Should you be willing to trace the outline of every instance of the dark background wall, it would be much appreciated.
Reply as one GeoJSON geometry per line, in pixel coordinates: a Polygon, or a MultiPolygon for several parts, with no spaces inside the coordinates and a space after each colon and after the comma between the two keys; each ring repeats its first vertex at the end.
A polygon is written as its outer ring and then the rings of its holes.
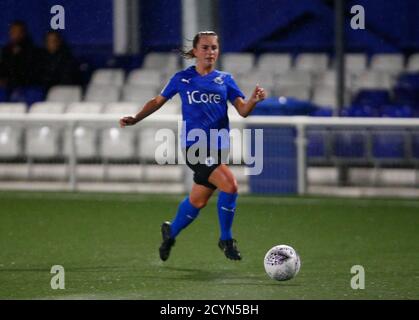
{"type": "MultiPolygon", "coordinates": [[[[218,2],[218,23],[222,40],[222,48],[224,52],[244,51],[260,52],[271,51],[283,52],[320,51],[333,52],[334,42],[333,26],[334,22],[333,0],[266,0],[262,1],[246,0],[223,0],[218,2]]],[[[84,0],[1,0],[0,5],[0,44],[4,45],[7,39],[7,32],[10,22],[18,18],[27,22],[33,38],[39,46],[42,42],[43,36],[50,27],[50,8],[56,4],[63,5],[66,11],[66,29],[63,33],[77,55],[91,55],[112,57],[113,39],[113,0],[88,1],[84,0]]],[[[347,0],[346,30],[347,46],[348,51],[360,51],[370,53],[399,51],[407,54],[419,50],[419,1],[415,0],[382,1],[374,0],[347,0]],[[350,7],[356,4],[364,5],[366,13],[366,30],[351,30],[350,25],[350,7]]],[[[139,22],[141,55],[150,51],[166,51],[180,46],[182,42],[181,17],[181,0],[144,0],[140,2],[139,22]]]]}

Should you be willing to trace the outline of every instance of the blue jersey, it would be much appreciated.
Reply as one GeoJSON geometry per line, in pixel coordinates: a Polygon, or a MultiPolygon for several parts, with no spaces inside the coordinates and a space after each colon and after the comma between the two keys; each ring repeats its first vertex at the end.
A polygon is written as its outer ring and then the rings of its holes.
{"type": "Polygon", "coordinates": [[[186,147],[190,146],[202,138],[197,137],[193,140],[185,139],[189,132],[194,129],[201,129],[206,133],[207,143],[208,147],[220,149],[229,148],[229,141],[222,140],[210,145],[210,129],[224,129],[229,130],[229,121],[227,113],[227,100],[233,103],[236,97],[245,97],[235,82],[231,74],[215,70],[206,75],[200,75],[196,70],[194,65],[175,74],[169,81],[165,88],[162,90],[161,95],[170,100],[175,94],[179,93],[182,103],[182,110],[183,120],[186,126],[181,137],[182,143],[182,147],[186,147]]]}

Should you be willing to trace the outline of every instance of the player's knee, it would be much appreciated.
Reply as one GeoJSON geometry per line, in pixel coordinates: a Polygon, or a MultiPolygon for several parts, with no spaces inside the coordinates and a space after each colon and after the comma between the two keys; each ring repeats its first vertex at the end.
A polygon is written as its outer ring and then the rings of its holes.
{"type": "Polygon", "coordinates": [[[202,199],[190,199],[190,202],[195,208],[200,209],[204,208],[207,204],[208,200],[202,199]]]}
{"type": "Polygon", "coordinates": [[[223,191],[227,193],[236,193],[238,192],[238,188],[237,181],[234,179],[231,180],[227,182],[223,188],[222,192],[223,191]]]}

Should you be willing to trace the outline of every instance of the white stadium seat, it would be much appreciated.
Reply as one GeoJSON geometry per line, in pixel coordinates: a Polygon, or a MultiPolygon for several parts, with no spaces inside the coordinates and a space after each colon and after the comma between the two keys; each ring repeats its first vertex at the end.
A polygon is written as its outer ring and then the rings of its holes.
{"type": "MultiPolygon", "coordinates": [[[[75,144],[76,154],[78,158],[86,159],[93,158],[97,156],[97,132],[98,130],[91,126],[87,127],[83,126],[77,126],[73,132],[73,136],[75,144]]],[[[81,102],[79,103],[73,103],[68,106],[66,112],[68,114],[100,114],[103,108],[103,104],[99,103],[91,103],[81,102]]],[[[70,156],[71,144],[71,140],[66,131],[64,139],[64,153],[66,156],[70,156]]]]}
{"type": "MultiPolygon", "coordinates": [[[[63,129],[61,125],[54,125],[28,125],[26,132],[26,155],[30,157],[41,158],[46,158],[58,156],[60,153],[60,139],[63,129]]],[[[62,114],[65,110],[65,103],[61,102],[39,102],[32,105],[29,111],[30,114],[62,114]]]]}
{"type": "Polygon", "coordinates": [[[393,82],[391,74],[384,72],[370,71],[366,71],[355,78],[353,84],[352,88],[352,92],[355,93],[361,89],[383,89],[387,90],[391,89],[393,82]]]}
{"type": "MultiPolygon", "coordinates": [[[[314,88],[312,102],[317,105],[322,107],[326,107],[334,109],[337,107],[336,88],[337,87],[331,87],[326,85],[324,86],[319,86],[314,88]]],[[[348,103],[349,101],[349,91],[346,91],[344,95],[344,104],[348,103]]]]}
{"type": "Polygon", "coordinates": [[[118,86],[110,85],[90,85],[87,90],[84,101],[89,102],[95,102],[108,103],[115,102],[119,101],[120,95],[120,89],[118,86]]]}
{"type": "Polygon", "coordinates": [[[310,87],[298,85],[286,85],[288,86],[283,86],[276,88],[274,92],[276,96],[280,96],[289,97],[301,100],[310,100],[311,96],[311,92],[310,87]]]}
{"type": "Polygon", "coordinates": [[[306,53],[302,53],[297,56],[295,62],[295,68],[298,70],[306,71],[314,73],[316,73],[324,71],[328,69],[329,59],[327,54],[306,53]]]}
{"type": "Polygon", "coordinates": [[[11,158],[19,156],[22,153],[21,142],[23,132],[23,128],[15,125],[6,125],[0,124],[0,158],[11,158]]]}
{"type": "Polygon", "coordinates": [[[358,74],[362,73],[367,70],[367,58],[366,54],[356,53],[349,53],[345,55],[345,69],[347,73],[352,74],[358,74]]]}
{"type": "Polygon", "coordinates": [[[157,70],[166,74],[173,73],[179,69],[179,61],[180,57],[175,53],[151,52],[146,55],[142,68],[145,69],[157,70]]]}
{"type": "Polygon", "coordinates": [[[275,87],[287,86],[291,85],[292,86],[298,86],[311,87],[313,83],[313,78],[310,72],[301,70],[291,70],[286,73],[279,75],[276,79],[275,87]]]}
{"type": "Polygon", "coordinates": [[[27,107],[28,106],[24,103],[0,103],[0,113],[14,113],[19,114],[26,113],[27,107]]]}
{"type": "MultiPolygon", "coordinates": [[[[331,88],[335,89],[337,85],[336,78],[336,70],[331,69],[333,70],[328,70],[324,72],[318,74],[315,81],[316,86],[327,86],[331,88]]],[[[350,88],[352,83],[352,78],[351,74],[347,73],[346,72],[345,79],[345,86],[346,88],[350,88]]]]}
{"type": "Polygon", "coordinates": [[[374,71],[385,72],[395,75],[404,71],[404,58],[402,54],[376,54],[372,56],[370,64],[370,69],[374,71]]]}
{"type": "Polygon", "coordinates": [[[80,102],[82,98],[82,90],[80,86],[60,85],[56,86],[54,86],[49,89],[46,100],[50,102],[62,102],[67,103],[76,102],[80,102]]]}
{"type": "Polygon", "coordinates": [[[157,95],[157,91],[154,89],[148,88],[144,88],[140,86],[134,85],[128,85],[123,88],[122,99],[122,101],[127,102],[133,102],[138,104],[139,105],[143,105],[148,101],[155,97],[157,95]]]}
{"type": "Polygon", "coordinates": [[[134,85],[138,86],[142,88],[148,88],[155,89],[161,87],[165,84],[163,83],[162,82],[162,78],[161,74],[158,70],[136,69],[132,71],[131,71],[129,75],[128,76],[127,83],[130,85],[134,85]]]}
{"type": "Polygon", "coordinates": [[[118,86],[122,86],[124,83],[124,73],[123,69],[99,69],[95,71],[94,72],[90,81],[89,85],[103,85],[118,86]]]}
{"type": "Polygon", "coordinates": [[[256,71],[240,77],[239,84],[240,87],[251,87],[255,88],[256,84],[258,84],[264,88],[269,92],[274,85],[274,77],[272,73],[268,73],[259,71],[256,71]]]}
{"type": "Polygon", "coordinates": [[[288,71],[292,68],[292,58],[290,54],[283,54],[267,53],[261,55],[258,60],[257,69],[262,72],[269,73],[277,74],[284,73],[288,71]]]}
{"type": "MultiPolygon", "coordinates": [[[[22,138],[24,129],[23,124],[15,124],[0,123],[0,158],[11,158],[19,156],[22,154],[22,138]]],[[[27,106],[23,103],[0,103],[0,113],[7,114],[25,114],[27,106]]]]}
{"type": "Polygon", "coordinates": [[[39,102],[32,104],[32,105],[29,111],[30,114],[60,114],[64,113],[66,105],[62,102],[39,102]]]}
{"type": "Polygon", "coordinates": [[[222,62],[223,70],[230,73],[234,75],[240,74],[244,74],[250,72],[254,68],[255,62],[255,56],[251,53],[227,53],[222,56],[222,62]]]}
{"type": "Polygon", "coordinates": [[[419,53],[414,53],[416,54],[413,54],[409,57],[406,69],[406,71],[411,72],[419,72],[419,53]]]}

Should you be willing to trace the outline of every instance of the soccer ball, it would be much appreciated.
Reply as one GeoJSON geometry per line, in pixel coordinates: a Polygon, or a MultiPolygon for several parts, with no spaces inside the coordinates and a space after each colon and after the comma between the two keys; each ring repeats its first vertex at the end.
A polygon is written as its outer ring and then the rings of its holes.
{"type": "Polygon", "coordinates": [[[264,260],[264,265],[266,273],[274,280],[283,281],[291,279],[295,277],[298,273],[301,265],[300,258],[296,251],[290,246],[286,245],[277,245],[269,250],[266,254],[264,260]]]}

